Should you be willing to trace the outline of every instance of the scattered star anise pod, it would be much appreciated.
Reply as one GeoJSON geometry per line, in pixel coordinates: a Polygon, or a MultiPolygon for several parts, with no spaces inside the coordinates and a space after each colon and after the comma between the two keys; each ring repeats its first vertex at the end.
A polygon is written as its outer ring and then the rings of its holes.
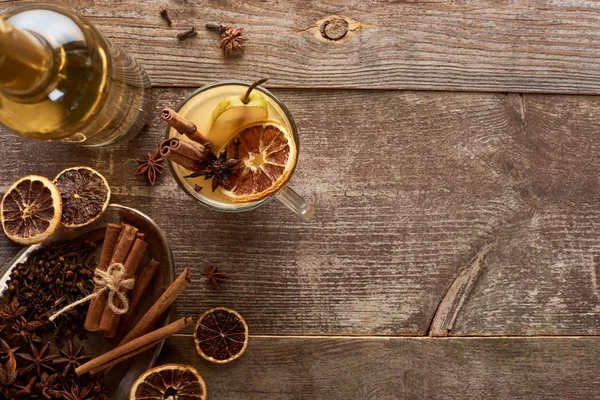
{"type": "Polygon", "coordinates": [[[59,380],[59,375],[57,374],[50,375],[45,372],[43,372],[39,382],[36,384],[36,388],[41,391],[42,394],[46,399],[61,398],[63,397],[62,392],[62,386],[59,380]]]}
{"type": "Polygon", "coordinates": [[[38,376],[41,376],[43,369],[54,371],[54,368],[48,364],[58,356],[52,355],[46,355],[49,349],[49,343],[47,343],[39,350],[34,346],[33,342],[30,343],[31,349],[31,353],[17,353],[16,355],[20,358],[30,363],[27,367],[22,368],[20,372],[23,374],[27,374],[27,373],[35,368],[38,376]]]}
{"type": "Polygon", "coordinates": [[[249,40],[242,36],[241,36],[245,27],[234,28],[230,26],[226,26],[213,24],[206,24],[206,28],[220,32],[221,36],[221,47],[223,50],[226,57],[230,55],[235,51],[239,51],[244,52],[241,43],[242,42],[249,40]]]}
{"type": "Polygon", "coordinates": [[[76,351],[72,339],[69,339],[68,344],[68,352],[66,352],[61,349],[58,350],[62,356],[57,358],[53,360],[53,364],[65,365],[62,373],[63,377],[67,375],[70,369],[74,371],[77,367],[81,365],[81,362],[86,360],[92,357],[81,355],[80,354],[84,346],[80,346],[76,351]]]}
{"type": "Polygon", "coordinates": [[[25,306],[21,306],[17,298],[13,296],[13,299],[2,307],[2,311],[0,311],[0,318],[5,319],[3,320],[11,321],[23,315],[27,309],[25,306]]]}
{"type": "Polygon", "coordinates": [[[162,173],[164,157],[162,156],[160,151],[160,147],[157,147],[153,153],[149,153],[145,155],[143,159],[138,160],[139,166],[136,170],[135,175],[142,175],[146,174],[148,180],[151,185],[154,185],[158,176],[162,173]]]}
{"type": "Polygon", "coordinates": [[[213,192],[221,185],[226,188],[231,188],[232,184],[229,176],[238,176],[238,174],[235,170],[235,168],[239,163],[239,149],[240,143],[239,139],[235,138],[232,143],[234,144],[234,154],[231,159],[227,159],[227,148],[222,149],[218,158],[214,157],[212,161],[202,170],[191,174],[185,177],[188,178],[203,176],[207,179],[213,178],[212,183],[212,190],[213,192]]]}
{"type": "Polygon", "coordinates": [[[35,321],[29,322],[23,317],[19,317],[18,321],[14,323],[12,328],[15,333],[12,335],[11,339],[15,341],[20,341],[25,344],[29,342],[40,342],[41,340],[38,335],[34,332],[39,329],[43,326],[43,323],[39,321],[35,321]]]}
{"type": "Polygon", "coordinates": [[[211,286],[215,289],[220,292],[221,288],[219,283],[229,279],[228,275],[222,272],[218,271],[218,267],[209,267],[211,266],[205,268],[204,272],[201,274],[206,277],[206,285],[211,286]]]}
{"type": "Polygon", "coordinates": [[[70,387],[64,386],[64,392],[63,394],[65,399],[70,400],[84,400],[89,399],[88,395],[89,395],[92,387],[78,387],[77,383],[73,382],[70,387]]]}

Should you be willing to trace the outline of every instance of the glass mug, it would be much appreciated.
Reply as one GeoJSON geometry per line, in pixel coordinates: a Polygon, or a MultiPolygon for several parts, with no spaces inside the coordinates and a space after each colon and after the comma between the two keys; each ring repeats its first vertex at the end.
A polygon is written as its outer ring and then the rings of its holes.
{"type": "MultiPolygon", "coordinates": [[[[286,185],[293,174],[299,153],[299,144],[297,128],[293,118],[286,106],[269,91],[259,86],[254,89],[260,91],[268,101],[268,120],[277,122],[282,125],[292,134],[296,148],[295,158],[292,168],[285,181],[278,190],[264,198],[252,202],[236,203],[226,198],[218,189],[214,193],[203,177],[193,178],[184,178],[191,172],[179,165],[168,160],[169,167],[179,186],[193,198],[197,200],[204,206],[210,209],[223,212],[240,212],[254,209],[264,204],[271,199],[275,198],[307,222],[311,220],[315,212],[314,207],[303,199],[297,193],[286,185]],[[201,186],[204,190],[196,190],[197,186],[201,186]]],[[[200,132],[209,132],[211,123],[210,118],[213,110],[220,101],[231,96],[242,96],[251,84],[241,81],[223,81],[204,86],[191,93],[175,110],[184,118],[194,123],[200,132]]],[[[167,126],[165,138],[178,137],[185,140],[174,128],[167,126]]]]}

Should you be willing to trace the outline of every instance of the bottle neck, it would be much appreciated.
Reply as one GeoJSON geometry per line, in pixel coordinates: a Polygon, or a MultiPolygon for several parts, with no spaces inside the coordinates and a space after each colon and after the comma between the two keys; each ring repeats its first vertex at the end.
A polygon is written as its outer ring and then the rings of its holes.
{"type": "Polygon", "coordinates": [[[15,96],[26,95],[36,91],[46,84],[52,69],[53,58],[51,49],[47,43],[30,32],[18,29],[0,18],[0,90],[4,92],[15,96]]]}

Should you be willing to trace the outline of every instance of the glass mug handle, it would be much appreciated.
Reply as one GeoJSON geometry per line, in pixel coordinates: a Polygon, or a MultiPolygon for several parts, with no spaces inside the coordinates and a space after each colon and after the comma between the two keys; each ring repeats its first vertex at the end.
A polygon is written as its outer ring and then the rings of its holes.
{"type": "Polygon", "coordinates": [[[294,212],[304,220],[304,221],[309,222],[313,217],[315,213],[315,210],[313,206],[300,197],[297,193],[287,186],[285,186],[276,196],[277,199],[288,208],[294,212]]]}

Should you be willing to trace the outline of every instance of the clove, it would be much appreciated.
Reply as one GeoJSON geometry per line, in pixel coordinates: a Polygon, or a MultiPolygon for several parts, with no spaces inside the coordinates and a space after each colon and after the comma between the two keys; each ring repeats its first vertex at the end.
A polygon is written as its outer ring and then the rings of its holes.
{"type": "Polygon", "coordinates": [[[197,32],[194,26],[191,27],[191,28],[182,32],[176,34],[177,38],[177,39],[181,41],[186,39],[197,35],[197,32]]]}
{"type": "Polygon", "coordinates": [[[168,13],[168,11],[166,8],[162,8],[161,10],[160,8],[160,15],[166,22],[168,26],[172,26],[172,21],[168,13]]]}

